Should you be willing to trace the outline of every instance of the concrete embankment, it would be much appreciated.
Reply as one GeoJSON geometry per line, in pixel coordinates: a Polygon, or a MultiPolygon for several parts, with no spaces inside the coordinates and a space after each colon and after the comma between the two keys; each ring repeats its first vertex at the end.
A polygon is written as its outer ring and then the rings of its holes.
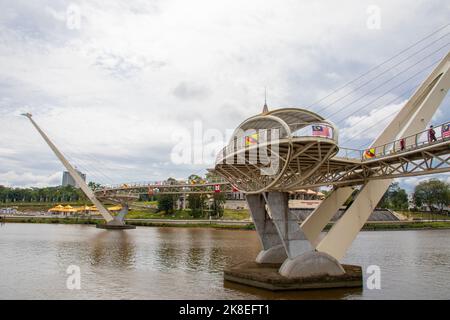
{"type": "MultiPolygon", "coordinates": [[[[126,223],[138,226],[175,227],[203,227],[253,230],[254,226],[252,222],[248,220],[217,220],[195,219],[126,219],[126,223]]],[[[365,224],[362,230],[401,230],[424,229],[450,229],[450,220],[444,220],[400,221],[372,221],[365,224]]],[[[0,216],[0,223],[39,223],[62,224],[95,224],[102,223],[104,219],[93,217],[86,218],[82,217],[70,217],[34,216],[0,216]]],[[[329,223],[325,229],[325,231],[330,229],[334,223],[329,223]]]]}

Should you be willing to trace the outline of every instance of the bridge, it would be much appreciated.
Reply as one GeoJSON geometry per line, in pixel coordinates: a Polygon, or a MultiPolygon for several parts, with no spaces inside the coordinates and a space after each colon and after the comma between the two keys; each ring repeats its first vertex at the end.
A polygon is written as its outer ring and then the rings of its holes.
{"type": "MultiPolygon", "coordinates": [[[[379,146],[373,147],[373,157],[364,156],[368,150],[344,148],[340,147],[336,155],[325,163],[323,170],[315,172],[314,176],[309,177],[300,184],[291,184],[284,190],[295,191],[301,188],[311,188],[325,186],[356,186],[370,180],[425,175],[436,173],[450,172],[450,121],[434,127],[436,141],[428,139],[429,129],[424,130],[404,138],[379,146]]],[[[94,190],[95,195],[99,198],[115,202],[119,201],[124,198],[136,199],[142,194],[152,195],[159,194],[212,194],[218,192],[228,193],[241,191],[227,180],[220,177],[209,178],[198,181],[171,180],[148,182],[133,182],[104,186],[94,190]]],[[[224,162],[222,155],[226,148],[220,152],[216,164],[224,162]]],[[[292,170],[292,174],[302,171],[298,166],[292,170]]]]}
{"type": "MultiPolygon", "coordinates": [[[[140,193],[181,194],[243,191],[244,193],[263,249],[256,258],[256,264],[280,264],[278,274],[287,279],[327,276],[333,277],[345,276],[347,271],[340,262],[351,244],[384,194],[394,178],[450,172],[449,159],[450,151],[449,122],[436,126],[432,132],[427,127],[450,88],[450,53],[448,53],[425,80],[379,136],[364,151],[339,147],[339,130],[332,122],[308,110],[297,108],[285,108],[269,111],[266,106],[262,112],[242,122],[234,132],[228,144],[217,156],[213,173],[223,178],[197,183],[182,181],[124,184],[106,187],[93,191],[87,186],[76,171],[34,121],[30,114],[25,114],[88,197],[97,207],[106,221],[105,228],[126,228],[124,217],[128,211],[128,203],[135,200],[140,193]],[[321,186],[332,186],[331,192],[300,226],[288,207],[288,191],[321,186]],[[328,222],[355,190],[358,191],[352,203],[323,238],[321,234],[328,222]],[[98,199],[121,202],[124,209],[114,218],[98,199]]],[[[257,282],[245,269],[241,278],[238,271],[234,270],[226,274],[235,281],[244,283],[250,278],[257,282]]]]}

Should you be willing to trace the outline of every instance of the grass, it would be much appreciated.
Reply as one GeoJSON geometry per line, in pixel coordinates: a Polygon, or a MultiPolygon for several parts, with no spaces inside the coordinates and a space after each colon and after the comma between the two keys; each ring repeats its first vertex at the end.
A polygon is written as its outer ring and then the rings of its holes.
{"type": "Polygon", "coordinates": [[[224,212],[223,219],[228,220],[240,220],[249,219],[250,217],[249,211],[245,209],[239,210],[228,209],[224,209],[224,212]]]}
{"type": "Polygon", "coordinates": [[[384,231],[391,230],[402,230],[425,229],[450,229],[450,221],[446,222],[417,222],[395,223],[385,223],[379,224],[369,223],[365,224],[362,230],[370,230],[374,231],[381,230],[379,231],[386,230],[384,231]]]}
{"type": "Polygon", "coordinates": [[[428,212],[424,212],[404,211],[397,211],[400,213],[404,215],[409,218],[421,220],[450,220],[450,216],[445,214],[436,213],[428,212]]]}
{"type": "MultiPolygon", "coordinates": [[[[390,223],[366,223],[362,230],[373,231],[403,230],[426,229],[450,229],[450,219],[449,221],[437,222],[423,222],[417,221],[390,223]]],[[[250,222],[244,225],[228,225],[220,224],[220,221],[213,221],[210,223],[204,223],[200,222],[191,224],[187,223],[177,224],[173,224],[153,221],[150,219],[146,220],[128,222],[131,224],[138,226],[169,227],[202,227],[226,229],[245,230],[255,230],[254,224],[250,222]]],[[[103,220],[99,219],[93,219],[89,217],[81,218],[60,218],[54,217],[50,218],[30,217],[7,217],[0,220],[0,222],[31,223],[69,224],[94,224],[103,223],[103,220]]],[[[328,224],[325,229],[326,231],[331,228],[332,224],[328,224]]]]}
{"type": "MultiPolygon", "coordinates": [[[[155,210],[149,209],[133,209],[128,213],[127,218],[140,219],[158,219],[189,220],[194,219],[191,215],[190,209],[182,210],[177,210],[172,214],[166,214],[163,212],[155,212],[155,210]]],[[[244,220],[250,217],[248,210],[239,210],[225,209],[222,219],[227,220],[244,220]]],[[[206,215],[205,217],[200,217],[197,219],[209,219],[206,215]]]]}

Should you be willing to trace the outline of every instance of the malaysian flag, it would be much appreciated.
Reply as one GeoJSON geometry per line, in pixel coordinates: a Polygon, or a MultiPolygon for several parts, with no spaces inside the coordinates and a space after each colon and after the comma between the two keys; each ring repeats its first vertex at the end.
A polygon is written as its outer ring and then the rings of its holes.
{"type": "Polygon", "coordinates": [[[327,126],[317,125],[313,125],[312,128],[312,135],[314,136],[329,137],[329,129],[327,126]]]}
{"type": "Polygon", "coordinates": [[[446,138],[450,137],[450,123],[449,123],[442,125],[442,138],[446,138]]]}

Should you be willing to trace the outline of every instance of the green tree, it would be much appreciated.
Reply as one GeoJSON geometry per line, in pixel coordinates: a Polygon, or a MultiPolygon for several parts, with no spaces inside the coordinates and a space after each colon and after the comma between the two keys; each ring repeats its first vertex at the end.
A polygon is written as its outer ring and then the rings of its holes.
{"type": "Polygon", "coordinates": [[[173,195],[167,194],[162,194],[157,196],[157,199],[158,211],[162,211],[166,213],[164,214],[173,214],[174,210],[175,203],[175,199],[173,195]]]}
{"type": "Polygon", "coordinates": [[[444,207],[448,206],[450,203],[450,184],[445,182],[438,179],[429,179],[431,180],[420,182],[416,187],[413,196],[415,204],[418,207],[427,206],[431,212],[437,209],[443,211],[444,207]]]}
{"type": "Polygon", "coordinates": [[[218,217],[222,217],[224,212],[224,205],[226,200],[225,195],[225,194],[221,192],[219,193],[214,193],[213,197],[213,201],[211,207],[211,215],[218,217]]]}
{"type": "Polygon", "coordinates": [[[103,186],[101,184],[91,181],[88,184],[88,186],[93,190],[99,189],[103,186]]]}
{"type": "Polygon", "coordinates": [[[204,194],[189,194],[188,196],[189,208],[191,211],[191,216],[195,218],[202,217],[204,213],[204,211],[206,207],[206,202],[207,196],[204,194]]]}
{"type": "Polygon", "coordinates": [[[389,186],[389,188],[383,196],[378,205],[379,207],[397,210],[406,210],[408,207],[408,196],[405,190],[399,187],[399,185],[396,181],[389,186]]]}

